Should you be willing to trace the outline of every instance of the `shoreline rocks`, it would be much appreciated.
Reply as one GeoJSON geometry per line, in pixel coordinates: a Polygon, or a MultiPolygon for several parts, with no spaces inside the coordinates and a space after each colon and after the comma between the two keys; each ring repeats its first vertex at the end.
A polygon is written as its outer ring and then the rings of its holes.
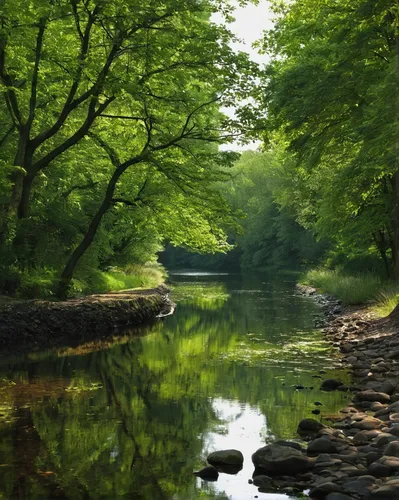
{"type": "Polygon", "coordinates": [[[161,285],[155,289],[143,290],[136,290],[94,295],[82,298],[58,302],[35,300],[10,302],[0,306],[0,350],[4,353],[11,350],[15,353],[27,350],[60,346],[74,345],[114,334],[118,331],[149,321],[172,307],[168,294],[169,290],[166,286],[161,285]]]}

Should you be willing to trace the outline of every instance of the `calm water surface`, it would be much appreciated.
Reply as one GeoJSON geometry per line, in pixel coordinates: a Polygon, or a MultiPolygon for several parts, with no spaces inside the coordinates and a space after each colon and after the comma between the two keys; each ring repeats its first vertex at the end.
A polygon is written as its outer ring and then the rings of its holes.
{"type": "Polygon", "coordinates": [[[297,439],[295,431],[300,418],[311,417],[315,401],[323,402],[321,418],[326,418],[347,403],[347,396],[341,392],[323,393],[318,390],[320,370],[327,370],[325,377],[339,377],[346,381],[347,374],[338,372],[333,354],[319,332],[313,329],[314,316],[322,313],[313,300],[295,295],[295,276],[239,275],[181,272],[170,274],[174,299],[178,304],[175,314],[125,336],[53,352],[33,353],[22,358],[4,359],[0,361],[0,499],[112,499],[116,498],[152,500],[230,499],[239,500],[258,498],[267,500],[289,498],[285,495],[259,493],[248,481],[254,473],[250,455],[259,447],[278,438],[297,439]],[[238,448],[245,456],[244,468],[236,475],[221,474],[217,482],[204,482],[191,474],[202,467],[209,452],[226,448],[238,448]],[[307,389],[295,390],[295,384],[303,384],[307,389]]]}

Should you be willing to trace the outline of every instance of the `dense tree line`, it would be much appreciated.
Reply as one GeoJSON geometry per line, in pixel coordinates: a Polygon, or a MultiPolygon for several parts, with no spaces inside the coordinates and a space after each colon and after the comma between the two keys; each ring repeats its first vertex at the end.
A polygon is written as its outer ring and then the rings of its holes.
{"type": "Polygon", "coordinates": [[[389,0],[336,0],[272,1],[276,23],[257,44],[269,61],[262,71],[244,54],[230,48],[235,36],[227,29],[234,9],[222,0],[156,1],[43,0],[27,2],[3,0],[0,8],[0,258],[0,288],[9,292],[22,291],[27,280],[44,279],[50,292],[64,298],[74,285],[73,277],[88,279],[97,270],[154,260],[165,242],[184,250],[165,252],[168,263],[221,267],[278,267],[327,261],[335,265],[380,258],[388,275],[399,278],[399,200],[398,137],[399,23],[396,3],[389,0]],[[261,151],[238,155],[219,148],[237,137],[262,137],[261,151]],[[222,106],[236,106],[240,99],[248,104],[238,107],[235,120],[221,113],[222,106]],[[228,24],[217,25],[211,21],[214,13],[221,13],[228,24]],[[196,256],[184,254],[185,250],[198,252],[196,256]]]}
{"type": "Polygon", "coordinates": [[[231,155],[220,151],[217,146],[242,133],[242,125],[227,119],[218,109],[247,95],[257,69],[243,53],[234,53],[229,44],[234,37],[225,25],[216,25],[209,20],[212,13],[220,12],[228,19],[231,13],[228,3],[217,0],[194,0],[132,1],[70,0],[6,1],[0,6],[0,114],[1,138],[0,231],[2,288],[17,290],[24,273],[59,277],[57,295],[65,297],[75,272],[87,265],[93,269],[118,264],[120,260],[140,262],[152,258],[165,238],[176,244],[200,251],[227,249],[225,228],[235,224],[234,214],[213,184],[225,178],[231,155]]]}
{"type": "Polygon", "coordinates": [[[389,275],[399,279],[399,188],[398,151],[399,16],[397,2],[389,0],[322,0],[305,0],[292,2],[273,2],[276,16],[275,28],[266,33],[260,47],[272,57],[257,91],[259,110],[265,112],[263,123],[265,145],[280,144],[290,156],[290,160],[284,162],[285,182],[278,196],[281,204],[294,210],[298,222],[318,237],[328,239],[332,244],[335,253],[350,256],[366,256],[378,253],[384,262],[389,275]]]}

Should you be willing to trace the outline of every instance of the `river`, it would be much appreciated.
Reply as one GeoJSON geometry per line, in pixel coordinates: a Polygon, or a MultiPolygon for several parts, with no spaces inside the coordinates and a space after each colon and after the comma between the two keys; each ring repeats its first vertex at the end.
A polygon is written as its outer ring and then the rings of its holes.
{"type": "Polygon", "coordinates": [[[297,439],[296,426],[303,417],[314,417],[315,402],[322,402],[320,418],[325,418],[347,404],[347,395],[339,392],[327,393],[318,390],[322,377],[347,379],[347,374],[339,372],[336,356],[313,324],[322,309],[309,298],[302,297],[295,292],[295,275],[241,274],[215,274],[190,271],[170,273],[173,297],[177,304],[175,314],[124,335],[57,351],[33,352],[23,357],[9,357],[0,361],[0,499],[11,499],[131,499],[156,500],[227,499],[236,500],[297,498],[275,493],[260,493],[248,481],[254,473],[250,455],[260,447],[279,438],[297,439]],[[192,475],[193,471],[204,466],[209,452],[228,448],[240,449],[245,457],[243,469],[236,475],[220,474],[218,482],[206,482],[192,475]],[[305,389],[295,389],[300,383],[305,389]]]}

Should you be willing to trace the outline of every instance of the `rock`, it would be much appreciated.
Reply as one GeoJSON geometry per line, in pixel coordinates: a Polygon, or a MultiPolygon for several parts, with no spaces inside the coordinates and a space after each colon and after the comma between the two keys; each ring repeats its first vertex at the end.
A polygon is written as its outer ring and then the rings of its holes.
{"type": "Polygon", "coordinates": [[[303,449],[303,448],[299,443],[291,441],[279,440],[274,443],[274,444],[282,446],[285,446],[290,447],[299,451],[302,451],[303,449]]]}
{"type": "Polygon", "coordinates": [[[319,409],[315,409],[310,412],[313,414],[318,415],[320,414],[320,410],[319,409]]]}
{"type": "Polygon", "coordinates": [[[350,479],[344,482],[343,485],[344,489],[351,494],[355,494],[361,497],[365,497],[369,495],[373,488],[376,482],[376,478],[370,475],[363,475],[355,479],[350,479]]]}
{"type": "Polygon", "coordinates": [[[316,420],[312,419],[304,419],[299,423],[297,431],[300,434],[312,433],[316,433],[318,432],[325,427],[325,426],[316,420]]]}
{"type": "Polygon", "coordinates": [[[395,441],[397,438],[391,434],[389,433],[381,433],[375,440],[374,444],[378,447],[383,447],[385,446],[392,441],[395,441]]]}
{"type": "Polygon", "coordinates": [[[254,485],[260,488],[270,488],[272,485],[272,480],[269,476],[263,475],[258,475],[253,477],[252,481],[254,485]]]}
{"type": "Polygon", "coordinates": [[[323,437],[316,439],[309,444],[307,450],[308,455],[317,455],[321,453],[337,453],[338,451],[336,446],[330,439],[323,437]]]}
{"type": "Polygon", "coordinates": [[[373,476],[377,478],[390,476],[392,473],[392,469],[388,466],[384,464],[377,461],[373,463],[368,467],[368,473],[373,476]]]}
{"type": "Polygon", "coordinates": [[[214,481],[218,479],[219,474],[215,467],[211,466],[208,466],[198,471],[193,472],[193,474],[205,480],[209,480],[214,481]]]}
{"type": "Polygon", "coordinates": [[[397,385],[398,384],[393,381],[389,380],[386,380],[385,382],[378,387],[378,391],[386,394],[391,395],[393,394],[395,390],[397,385]]]}
{"type": "Polygon", "coordinates": [[[320,387],[320,390],[327,391],[331,391],[336,390],[339,386],[344,385],[342,381],[334,379],[327,379],[323,381],[320,387]]]}
{"type": "Polygon", "coordinates": [[[390,397],[388,394],[374,391],[375,390],[365,390],[367,391],[362,391],[357,393],[354,398],[355,401],[360,401],[375,402],[386,403],[390,402],[390,397]]]}
{"type": "Polygon", "coordinates": [[[387,456],[399,457],[399,441],[392,441],[387,447],[384,452],[384,455],[387,456]]]}
{"type": "Polygon", "coordinates": [[[321,402],[317,401],[313,403],[315,404],[313,405],[318,406],[322,406],[323,404],[321,402]]]}
{"type": "Polygon", "coordinates": [[[325,498],[325,500],[354,500],[354,497],[349,496],[345,494],[337,493],[329,493],[325,498]]]}
{"type": "Polygon", "coordinates": [[[208,463],[215,466],[221,465],[240,466],[243,464],[244,458],[241,452],[233,449],[226,450],[216,451],[210,454],[207,459],[208,463]]]}
{"type": "Polygon", "coordinates": [[[315,466],[312,460],[305,456],[299,450],[286,446],[272,444],[258,449],[252,456],[252,460],[256,469],[260,470],[269,475],[294,475],[306,472],[310,470],[315,466]]]}
{"type": "Polygon", "coordinates": [[[342,487],[335,483],[331,482],[326,482],[316,486],[310,490],[309,495],[312,499],[318,500],[319,499],[323,499],[330,493],[337,492],[341,492],[343,491],[342,487]]]}
{"type": "Polygon", "coordinates": [[[378,419],[371,417],[366,417],[361,420],[362,421],[354,422],[352,425],[352,427],[362,430],[366,430],[379,429],[382,427],[382,422],[378,419]]]}
{"type": "Polygon", "coordinates": [[[369,500],[394,500],[399,498],[399,480],[393,480],[373,491],[369,497],[369,500]]]}

